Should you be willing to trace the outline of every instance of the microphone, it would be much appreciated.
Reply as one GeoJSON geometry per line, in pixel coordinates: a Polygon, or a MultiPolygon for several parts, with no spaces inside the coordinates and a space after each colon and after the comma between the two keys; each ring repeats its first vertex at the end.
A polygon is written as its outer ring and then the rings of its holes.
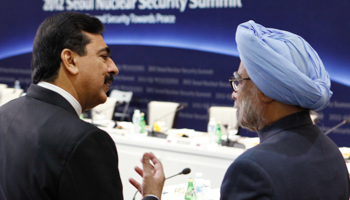
{"type": "Polygon", "coordinates": [[[326,132],[325,131],[325,135],[329,134],[330,133],[338,128],[343,125],[349,123],[349,119],[346,119],[342,121],[342,122],[330,129],[326,132]]]}
{"type": "Polygon", "coordinates": [[[164,138],[166,138],[166,135],[163,133],[158,132],[154,131],[154,126],[155,122],[156,122],[161,119],[171,114],[179,112],[181,110],[182,110],[187,107],[187,104],[183,104],[183,105],[178,106],[178,108],[174,111],[169,112],[162,116],[155,119],[153,123],[151,132],[150,132],[149,136],[152,136],[163,135],[164,138]]]}
{"type": "Polygon", "coordinates": [[[190,168],[186,168],[184,169],[180,172],[179,173],[166,178],[166,180],[179,175],[186,175],[190,173],[191,171],[191,169],[190,168]]]}
{"type": "MultiPolygon", "coordinates": [[[[190,168],[186,168],[184,169],[180,172],[176,174],[166,178],[165,180],[172,178],[179,175],[186,175],[190,173],[191,171],[191,169],[190,168]]],[[[134,195],[133,198],[133,200],[135,200],[136,195],[138,192],[138,190],[137,190],[134,195]]]]}

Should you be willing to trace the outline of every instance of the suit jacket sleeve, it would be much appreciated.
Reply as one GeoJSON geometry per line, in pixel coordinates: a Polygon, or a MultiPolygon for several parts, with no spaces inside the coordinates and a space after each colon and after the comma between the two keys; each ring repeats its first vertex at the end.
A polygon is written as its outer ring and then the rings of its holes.
{"type": "Polygon", "coordinates": [[[143,200],[159,200],[159,199],[153,196],[147,196],[142,199],[143,200]]]}
{"type": "Polygon", "coordinates": [[[87,200],[94,200],[98,199],[111,200],[123,200],[122,187],[118,167],[118,158],[115,144],[108,134],[103,131],[98,129],[94,129],[80,140],[73,150],[64,167],[61,177],[59,189],[59,199],[64,200],[78,200],[82,199],[87,200]]]}
{"type": "Polygon", "coordinates": [[[221,188],[221,195],[220,200],[265,200],[276,199],[273,194],[274,194],[274,190],[272,182],[270,178],[263,168],[253,161],[249,159],[245,158],[237,158],[231,165],[228,169],[223,180],[221,188]]]}

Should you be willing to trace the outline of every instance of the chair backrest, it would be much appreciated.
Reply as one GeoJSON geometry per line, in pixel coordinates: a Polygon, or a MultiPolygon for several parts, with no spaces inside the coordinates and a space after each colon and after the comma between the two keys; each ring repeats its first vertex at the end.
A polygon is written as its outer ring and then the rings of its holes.
{"type": "Polygon", "coordinates": [[[317,124],[318,120],[318,114],[316,113],[310,113],[311,121],[312,119],[313,124],[317,124]]]}
{"type": "Polygon", "coordinates": [[[7,88],[7,84],[4,84],[0,83],[0,90],[7,88]]]}
{"type": "Polygon", "coordinates": [[[23,89],[6,88],[4,88],[0,91],[1,93],[0,106],[16,98],[20,97],[23,92],[23,89]]]}
{"type": "Polygon", "coordinates": [[[175,102],[155,101],[151,101],[148,105],[148,124],[153,127],[154,122],[160,120],[164,122],[165,122],[165,128],[174,128],[176,121],[176,116],[177,112],[176,111],[180,104],[175,102]]]}
{"type": "Polygon", "coordinates": [[[114,98],[108,97],[106,102],[95,107],[91,110],[91,116],[92,120],[112,120],[116,103],[118,99],[116,98],[114,98]]]}
{"type": "Polygon", "coordinates": [[[130,102],[132,98],[133,94],[133,92],[131,91],[124,91],[113,89],[115,90],[112,90],[109,96],[110,97],[118,99],[118,102],[130,102]]]}
{"type": "Polygon", "coordinates": [[[3,90],[8,87],[7,86],[6,84],[1,84],[0,82],[0,105],[1,105],[2,91],[3,90]]]}
{"type": "Polygon", "coordinates": [[[124,107],[122,112],[117,112],[117,108],[115,109],[114,114],[115,117],[119,117],[120,119],[120,121],[124,121],[125,118],[130,118],[129,114],[127,113],[133,94],[133,92],[131,91],[123,91],[114,89],[114,90],[111,91],[110,96],[112,98],[116,98],[118,103],[123,103],[124,107]]]}
{"type": "Polygon", "coordinates": [[[237,113],[237,108],[231,107],[215,106],[213,106],[208,109],[209,119],[212,117],[214,117],[216,121],[217,122],[221,122],[219,123],[223,124],[231,125],[232,128],[238,128],[237,121],[237,116],[236,111],[237,113]]]}

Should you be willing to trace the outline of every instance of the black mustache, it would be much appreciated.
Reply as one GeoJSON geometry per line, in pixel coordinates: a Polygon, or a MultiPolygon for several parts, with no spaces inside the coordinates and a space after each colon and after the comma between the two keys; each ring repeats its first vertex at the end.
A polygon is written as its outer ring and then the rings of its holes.
{"type": "Polygon", "coordinates": [[[104,83],[107,84],[107,83],[112,84],[114,80],[113,76],[109,74],[105,76],[105,80],[104,83]]]}

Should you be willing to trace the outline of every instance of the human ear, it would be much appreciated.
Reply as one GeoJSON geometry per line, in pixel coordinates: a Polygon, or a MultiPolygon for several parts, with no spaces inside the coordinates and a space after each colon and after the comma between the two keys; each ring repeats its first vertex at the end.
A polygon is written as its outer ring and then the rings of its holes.
{"type": "Polygon", "coordinates": [[[69,49],[63,49],[61,53],[61,57],[62,63],[65,69],[70,73],[74,75],[78,74],[79,70],[77,66],[76,67],[75,59],[77,56],[77,54],[71,50],[69,49]]]}

